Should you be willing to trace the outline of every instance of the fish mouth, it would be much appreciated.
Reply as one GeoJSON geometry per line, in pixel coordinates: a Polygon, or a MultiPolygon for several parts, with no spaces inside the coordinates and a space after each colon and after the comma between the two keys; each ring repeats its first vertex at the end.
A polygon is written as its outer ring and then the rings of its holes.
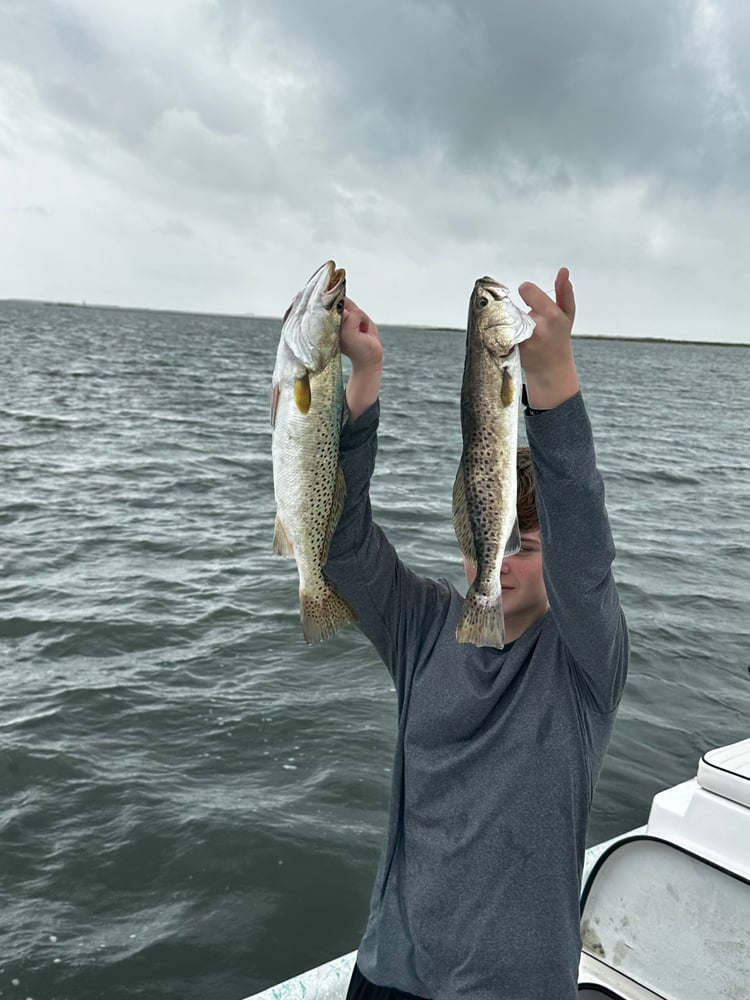
{"type": "Polygon", "coordinates": [[[337,268],[334,260],[328,260],[312,275],[308,282],[308,286],[322,294],[327,294],[337,291],[346,278],[346,273],[344,268],[337,268]]]}
{"type": "Polygon", "coordinates": [[[319,303],[327,310],[331,309],[335,303],[341,299],[341,294],[345,291],[346,273],[344,268],[337,268],[333,260],[328,260],[315,271],[302,290],[295,299],[285,315],[284,322],[291,317],[300,316],[312,309],[319,303]]]}
{"type": "Polygon", "coordinates": [[[470,308],[475,311],[480,311],[486,309],[491,303],[502,302],[509,299],[509,288],[490,276],[486,276],[476,280],[470,302],[470,308]]]}
{"type": "Polygon", "coordinates": [[[483,292],[494,300],[499,301],[508,297],[509,291],[508,287],[490,276],[485,276],[476,280],[474,288],[475,296],[480,296],[483,292]]]}
{"type": "Polygon", "coordinates": [[[312,296],[317,298],[325,309],[330,310],[336,303],[341,301],[341,296],[345,291],[346,273],[344,268],[337,268],[334,260],[328,260],[310,280],[313,287],[312,296]]]}
{"type": "Polygon", "coordinates": [[[346,276],[345,268],[336,268],[335,262],[329,260],[330,274],[326,292],[332,292],[345,280],[346,276]]]}
{"type": "Polygon", "coordinates": [[[485,276],[476,280],[470,302],[469,311],[482,326],[486,333],[491,330],[496,341],[493,347],[493,357],[498,361],[504,361],[513,357],[513,352],[518,345],[532,335],[534,324],[512,301],[508,287],[490,276],[485,276]],[[500,329],[509,331],[509,333],[500,333],[500,329]],[[500,346],[507,348],[501,354],[500,346]],[[485,318],[479,319],[483,313],[485,318]]]}
{"type": "Polygon", "coordinates": [[[519,341],[512,339],[508,343],[508,336],[497,335],[497,331],[507,331],[507,324],[501,321],[500,322],[488,323],[485,328],[485,334],[492,332],[494,339],[493,338],[491,353],[493,358],[496,362],[500,362],[510,359],[517,350],[519,341]]]}

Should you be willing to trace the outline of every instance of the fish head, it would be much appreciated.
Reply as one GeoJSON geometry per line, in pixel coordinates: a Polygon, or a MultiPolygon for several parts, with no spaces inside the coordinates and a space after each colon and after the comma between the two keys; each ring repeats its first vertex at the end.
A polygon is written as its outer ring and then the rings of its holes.
{"type": "Polygon", "coordinates": [[[321,372],[339,352],[339,338],[346,292],[346,276],[344,268],[337,268],[333,261],[329,260],[319,268],[297,294],[284,315],[281,334],[281,338],[301,367],[312,373],[321,372]]]}
{"type": "Polygon", "coordinates": [[[517,345],[532,336],[535,324],[528,314],[520,310],[512,300],[507,287],[489,276],[484,276],[475,282],[469,305],[469,331],[473,330],[481,343],[497,359],[511,354],[517,345]]]}

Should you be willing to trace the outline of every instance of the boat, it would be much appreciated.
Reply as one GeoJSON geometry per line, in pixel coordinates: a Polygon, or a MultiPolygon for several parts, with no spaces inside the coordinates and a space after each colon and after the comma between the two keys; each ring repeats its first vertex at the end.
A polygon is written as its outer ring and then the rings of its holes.
{"type": "MultiPolygon", "coordinates": [[[[695,777],[654,795],[646,825],[587,849],[581,891],[581,925],[582,945],[578,992],[583,1000],[750,1000],[750,738],[708,751],[700,758],[695,777]]],[[[248,1000],[344,1000],[356,955],[354,951],[253,995],[248,1000]]]]}

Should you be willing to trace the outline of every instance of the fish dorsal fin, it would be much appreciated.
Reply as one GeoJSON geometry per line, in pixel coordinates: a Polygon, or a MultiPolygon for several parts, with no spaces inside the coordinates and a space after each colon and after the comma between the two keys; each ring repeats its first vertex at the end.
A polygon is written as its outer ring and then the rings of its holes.
{"type": "Polygon", "coordinates": [[[464,460],[462,455],[455,479],[453,491],[453,503],[452,507],[454,528],[463,556],[471,565],[476,566],[477,562],[475,542],[469,516],[465,485],[464,460]]]}
{"type": "Polygon", "coordinates": [[[274,555],[290,558],[294,558],[294,550],[277,512],[276,515],[272,549],[274,555]]]}
{"type": "Polygon", "coordinates": [[[506,543],[504,554],[505,557],[515,555],[521,548],[521,540],[518,519],[516,516],[509,538],[506,543]]]}
{"type": "Polygon", "coordinates": [[[307,371],[303,375],[296,378],[294,385],[294,393],[295,401],[299,411],[303,414],[307,414],[311,406],[311,389],[309,375],[307,371]]]}
{"type": "Polygon", "coordinates": [[[335,483],[328,523],[321,551],[321,565],[325,565],[327,561],[330,544],[334,534],[343,509],[346,496],[346,484],[343,469],[339,463],[337,470],[335,483]]]}

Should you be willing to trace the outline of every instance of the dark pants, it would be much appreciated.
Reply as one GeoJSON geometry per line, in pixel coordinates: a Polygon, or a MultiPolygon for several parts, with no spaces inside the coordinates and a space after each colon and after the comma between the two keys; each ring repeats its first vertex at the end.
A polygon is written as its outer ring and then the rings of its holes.
{"type": "Polygon", "coordinates": [[[426,999],[394,988],[377,986],[368,981],[361,973],[355,963],[347,994],[346,1000],[426,1000],[426,999]]]}

